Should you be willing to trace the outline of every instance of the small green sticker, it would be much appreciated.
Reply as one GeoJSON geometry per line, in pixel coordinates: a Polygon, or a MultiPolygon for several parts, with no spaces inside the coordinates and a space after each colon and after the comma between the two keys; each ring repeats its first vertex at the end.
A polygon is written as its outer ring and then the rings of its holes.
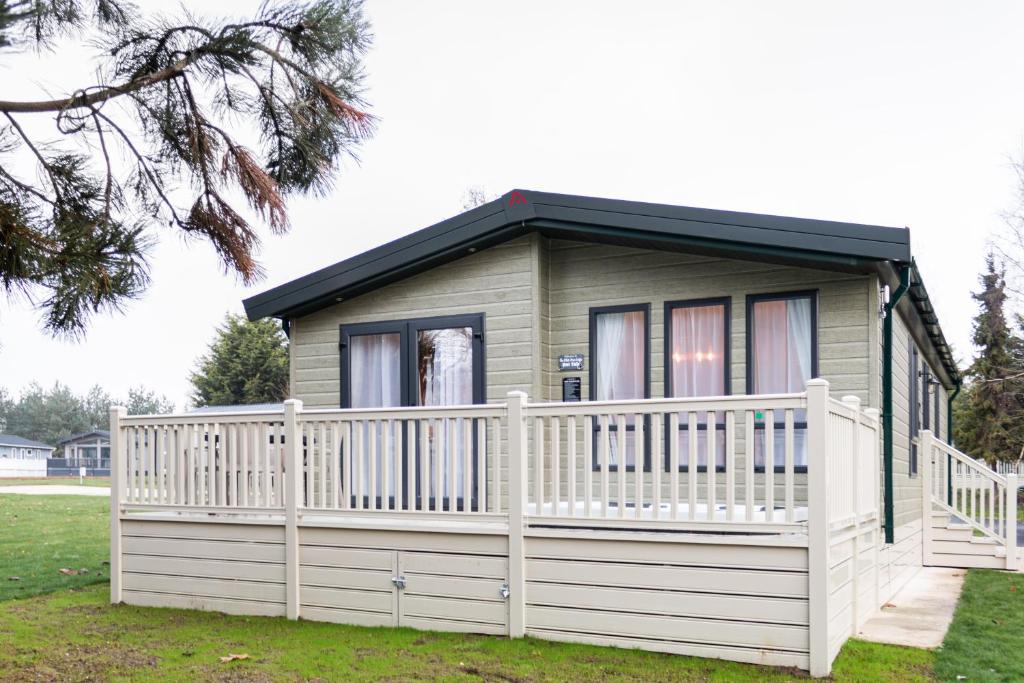
{"type": "Polygon", "coordinates": [[[759,420],[763,420],[764,416],[763,412],[759,411],[755,411],[755,419],[759,420]]]}

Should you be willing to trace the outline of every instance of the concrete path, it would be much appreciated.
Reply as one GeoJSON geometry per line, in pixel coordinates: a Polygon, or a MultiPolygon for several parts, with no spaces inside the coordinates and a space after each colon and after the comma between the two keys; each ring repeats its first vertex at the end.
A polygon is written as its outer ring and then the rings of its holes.
{"type": "Polygon", "coordinates": [[[19,485],[17,486],[0,486],[0,494],[48,495],[74,495],[110,497],[110,487],[63,485],[19,485]]]}
{"type": "Polygon", "coordinates": [[[869,641],[930,649],[941,645],[952,619],[962,588],[966,569],[926,567],[921,569],[907,585],[896,594],[882,610],[864,624],[857,637],[869,641]]]}

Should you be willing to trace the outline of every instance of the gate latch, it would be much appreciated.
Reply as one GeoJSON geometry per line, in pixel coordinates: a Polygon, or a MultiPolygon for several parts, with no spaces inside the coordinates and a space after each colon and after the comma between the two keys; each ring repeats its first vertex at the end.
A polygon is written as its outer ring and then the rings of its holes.
{"type": "Polygon", "coordinates": [[[499,591],[501,598],[507,600],[510,596],[510,591],[508,583],[502,585],[499,591]]]}
{"type": "Polygon", "coordinates": [[[392,583],[399,589],[406,589],[406,579],[403,575],[391,578],[392,583]]]}

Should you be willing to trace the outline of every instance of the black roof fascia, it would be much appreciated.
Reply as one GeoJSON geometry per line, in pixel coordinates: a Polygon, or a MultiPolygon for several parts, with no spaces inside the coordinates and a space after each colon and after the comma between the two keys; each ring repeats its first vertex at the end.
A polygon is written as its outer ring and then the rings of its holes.
{"type": "Polygon", "coordinates": [[[862,269],[865,263],[879,260],[910,261],[909,231],[904,229],[696,208],[518,190],[513,190],[500,198],[356,256],[244,300],[248,318],[298,316],[423,271],[476,250],[537,230],[569,239],[594,239],[636,244],[672,244],[730,256],[773,255],[796,264],[862,269]]]}
{"type": "MultiPolygon", "coordinates": [[[[952,389],[962,378],[951,348],[947,342],[939,324],[916,263],[911,260],[910,286],[906,295],[899,303],[899,308],[906,314],[905,318],[911,335],[917,340],[931,366],[942,371],[940,376],[946,389],[952,389]]],[[[890,262],[879,262],[878,272],[882,282],[888,284],[892,290],[898,285],[899,279],[897,271],[890,262]]]]}

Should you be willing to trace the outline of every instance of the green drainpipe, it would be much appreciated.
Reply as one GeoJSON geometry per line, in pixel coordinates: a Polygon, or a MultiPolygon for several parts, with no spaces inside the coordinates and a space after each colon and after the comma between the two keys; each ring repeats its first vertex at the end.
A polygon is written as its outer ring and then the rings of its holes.
{"type": "Polygon", "coordinates": [[[899,286],[885,305],[885,316],[883,320],[883,375],[882,379],[883,455],[885,522],[885,543],[890,544],[894,543],[893,466],[892,348],[892,320],[895,308],[909,287],[911,265],[902,266],[899,273],[900,281],[899,286]]]}
{"type": "MultiPolygon", "coordinates": [[[[953,393],[947,397],[947,443],[953,445],[953,406],[954,400],[960,392],[962,385],[962,381],[957,381],[953,393]]],[[[947,454],[947,505],[952,505],[952,456],[947,454]]]]}

